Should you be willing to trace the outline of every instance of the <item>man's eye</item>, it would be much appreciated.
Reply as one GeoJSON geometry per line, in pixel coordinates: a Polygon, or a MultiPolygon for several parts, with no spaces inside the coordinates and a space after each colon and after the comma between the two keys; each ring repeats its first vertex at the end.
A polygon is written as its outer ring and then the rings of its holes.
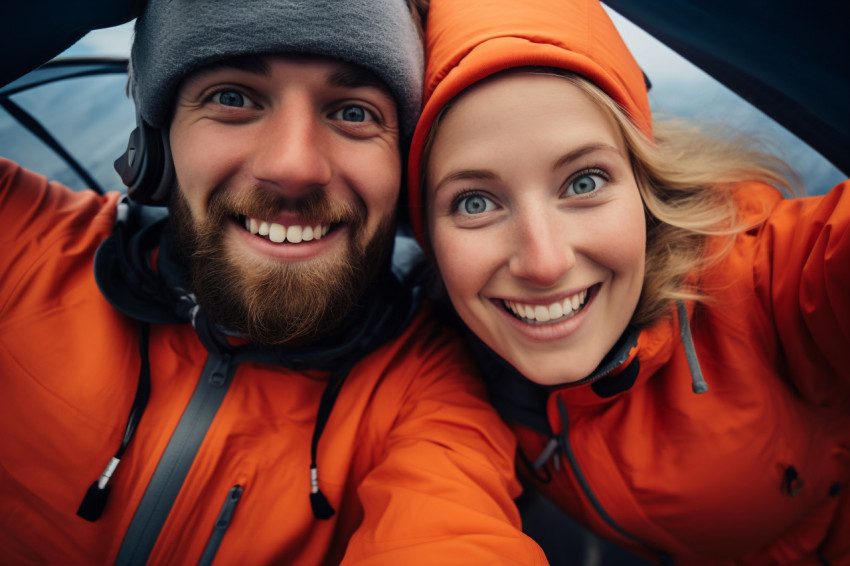
{"type": "Polygon", "coordinates": [[[332,114],[332,118],[350,122],[364,122],[368,120],[374,120],[373,114],[361,106],[352,105],[350,106],[346,106],[338,110],[332,114]]]}
{"type": "Polygon", "coordinates": [[[224,106],[235,107],[247,107],[252,106],[250,100],[237,90],[222,90],[212,95],[211,100],[224,106]]]}
{"type": "Polygon", "coordinates": [[[475,215],[494,210],[496,207],[495,203],[491,200],[480,194],[472,194],[460,198],[456,203],[455,209],[462,214],[467,215],[475,215]]]}

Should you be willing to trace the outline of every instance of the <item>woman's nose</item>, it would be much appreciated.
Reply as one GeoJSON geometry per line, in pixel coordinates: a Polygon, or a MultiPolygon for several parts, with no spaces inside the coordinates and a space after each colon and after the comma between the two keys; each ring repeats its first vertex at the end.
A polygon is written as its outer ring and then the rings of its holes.
{"type": "Polygon", "coordinates": [[[284,102],[271,114],[254,143],[255,150],[252,162],[252,174],[259,185],[275,189],[288,197],[296,197],[327,185],[331,180],[333,168],[331,159],[332,145],[321,116],[317,114],[309,102],[296,99],[284,102]]]}
{"type": "Polygon", "coordinates": [[[576,263],[575,252],[561,222],[557,218],[535,215],[537,217],[523,219],[516,223],[513,237],[514,239],[513,251],[509,264],[509,271],[511,275],[539,287],[549,287],[555,285],[576,263]]]}

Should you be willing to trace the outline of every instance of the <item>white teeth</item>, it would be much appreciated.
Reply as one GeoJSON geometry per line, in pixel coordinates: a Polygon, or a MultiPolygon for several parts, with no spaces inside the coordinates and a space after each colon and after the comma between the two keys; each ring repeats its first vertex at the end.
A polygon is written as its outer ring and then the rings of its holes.
{"type": "Polygon", "coordinates": [[[302,240],[302,228],[299,226],[290,226],[286,232],[286,237],[289,242],[296,243],[300,243],[302,240]]]}
{"type": "Polygon", "coordinates": [[[540,322],[546,322],[550,320],[549,309],[543,306],[537,305],[534,309],[535,319],[540,322]]]}
{"type": "Polygon", "coordinates": [[[279,224],[272,223],[269,230],[268,235],[270,241],[277,243],[281,243],[285,240],[287,235],[287,231],[285,227],[279,224]]]}
{"type": "Polygon", "coordinates": [[[328,233],[330,226],[329,224],[319,224],[312,226],[303,226],[295,225],[287,227],[280,224],[261,221],[251,218],[246,218],[244,223],[246,230],[253,234],[261,236],[266,236],[271,241],[275,243],[280,243],[287,242],[295,244],[320,239],[328,233]]]}
{"type": "Polygon", "coordinates": [[[540,323],[544,323],[570,317],[580,310],[587,297],[587,290],[584,290],[572,296],[546,306],[525,304],[511,301],[503,301],[507,308],[518,317],[525,320],[540,323]]]}

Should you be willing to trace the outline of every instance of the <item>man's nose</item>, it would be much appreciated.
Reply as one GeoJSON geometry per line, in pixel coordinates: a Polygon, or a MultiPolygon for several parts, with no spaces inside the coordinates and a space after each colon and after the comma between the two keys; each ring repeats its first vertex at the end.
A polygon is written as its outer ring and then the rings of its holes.
{"type": "Polygon", "coordinates": [[[525,214],[514,221],[512,254],[508,265],[510,274],[538,287],[552,287],[576,264],[575,251],[566,232],[563,218],[559,219],[557,211],[549,214],[525,214]]]}
{"type": "Polygon", "coordinates": [[[252,173],[259,185],[281,192],[284,196],[296,197],[327,185],[331,179],[332,172],[330,132],[309,101],[295,98],[281,103],[268,117],[254,144],[255,149],[252,161],[252,173]]]}

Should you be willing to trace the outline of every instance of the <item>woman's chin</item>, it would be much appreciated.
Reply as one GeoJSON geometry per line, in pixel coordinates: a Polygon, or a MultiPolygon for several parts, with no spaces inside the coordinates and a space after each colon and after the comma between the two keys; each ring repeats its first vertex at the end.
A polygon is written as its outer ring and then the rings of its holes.
{"type": "Polygon", "coordinates": [[[582,356],[583,359],[575,363],[570,363],[566,356],[562,355],[552,356],[553,360],[546,360],[546,355],[526,356],[521,357],[525,359],[513,359],[506,357],[507,361],[527,379],[540,385],[551,386],[566,385],[580,381],[590,375],[597,366],[599,362],[588,361],[586,356],[582,356]]]}

